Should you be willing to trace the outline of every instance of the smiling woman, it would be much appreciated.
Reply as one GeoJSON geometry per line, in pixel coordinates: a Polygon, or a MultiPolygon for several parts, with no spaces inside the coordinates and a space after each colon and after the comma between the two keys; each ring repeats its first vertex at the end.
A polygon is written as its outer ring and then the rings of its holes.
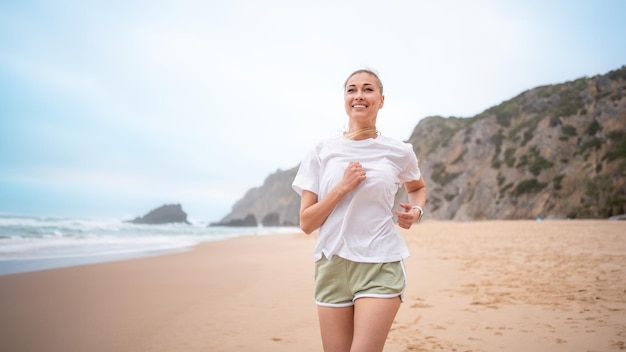
{"type": "Polygon", "coordinates": [[[348,120],[349,130],[339,137],[321,142],[304,157],[293,183],[293,188],[301,196],[300,225],[305,234],[318,230],[317,244],[314,252],[315,266],[315,295],[324,351],[382,351],[393,320],[400,306],[406,283],[403,261],[410,253],[393,221],[392,208],[399,185],[405,186],[410,203],[399,203],[404,211],[396,211],[398,226],[407,229],[421,219],[426,200],[426,189],[412,146],[382,135],[376,128],[378,112],[384,105],[381,80],[371,70],[357,70],[349,76],[344,86],[344,105],[348,120]]]}
{"type": "Polygon", "coordinates": [[[349,123],[349,131],[343,134],[347,139],[359,140],[378,134],[376,127],[376,118],[378,111],[384,106],[384,99],[382,81],[371,71],[362,69],[354,72],[345,82],[344,100],[346,113],[351,117],[349,123]]]}

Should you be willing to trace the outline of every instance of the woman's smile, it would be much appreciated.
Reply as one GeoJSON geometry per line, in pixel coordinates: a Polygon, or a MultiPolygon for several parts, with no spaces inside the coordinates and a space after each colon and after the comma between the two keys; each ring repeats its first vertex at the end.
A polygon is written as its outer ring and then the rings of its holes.
{"type": "Polygon", "coordinates": [[[357,115],[362,117],[364,112],[370,121],[361,121],[367,124],[375,124],[375,120],[379,109],[383,107],[384,97],[382,94],[380,86],[374,77],[366,73],[359,73],[351,77],[347,82],[345,88],[344,96],[346,113],[350,116],[357,115]]]}

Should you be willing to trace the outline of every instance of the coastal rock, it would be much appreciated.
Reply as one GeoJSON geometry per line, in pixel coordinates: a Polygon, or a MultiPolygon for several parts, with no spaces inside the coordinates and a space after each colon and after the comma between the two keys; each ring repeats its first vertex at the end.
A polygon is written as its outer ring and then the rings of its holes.
{"type": "Polygon", "coordinates": [[[248,214],[246,217],[242,218],[231,219],[227,221],[223,221],[209,224],[209,227],[217,226],[221,226],[244,227],[254,227],[258,226],[257,220],[254,214],[248,214]]]}
{"type": "Polygon", "coordinates": [[[281,215],[276,212],[272,212],[265,215],[262,220],[262,224],[265,226],[280,226],[280,216],[281,215]]]}
{"type": "Polygon", "coordinates": [[[138,217],[133,220],[129,221],[129,222],[137,224],[158,224],[177,223],[181,223],[190,224],[187,220],[187,214],[182,210],[182,206],[179,204],[168,204],[160,207],[151,211],[143,217],[138,217]]]}
{"type": "Polygon", "coordinates": [[[265,180],[262,186],[248,190],[242,199],[238,201],[233,205],[231,213],[219,221],[216,225],[230,224],[234,221],[239,221],[246,218],[251,214],[255,217],[255,227],[257,219],[261,220],[260,225],[267,226],[297,226],[299,222],[300,199],[296,192],[292,191],[291,184],[297,172],[297,167],[284,171],[279,169],[274,173],[269,175],[265,180]]]}

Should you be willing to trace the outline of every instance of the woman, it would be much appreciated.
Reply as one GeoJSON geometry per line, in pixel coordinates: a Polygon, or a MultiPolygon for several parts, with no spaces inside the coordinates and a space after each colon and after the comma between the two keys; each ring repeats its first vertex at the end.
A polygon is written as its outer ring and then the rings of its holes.
{"type": "Polygon", "coordinates": [[[315,263],[315,295],[324,351],[382,351],[385,341],[401,302],[406,280],[402,259],[409,256],[408,250],[393,221],[392,207],[398,187],[404,184],[410,203],[401,203],[402,211],[395,211],[399,226],[406,229],[421,218],[426,200],[426,189],[411,145],[381,135],[376,128],[377,113],[384,105],[383,86],[377,75],[370,70],[358,70],[350,75],[344,84],[344,96],[345,110],[349,118],[349,130],[340,137],[324,141],[308,153],[302,162],[292,186],[301,195],[300,226],[307,235],[319,228],[317,243],[314,253],[315,263]]]}

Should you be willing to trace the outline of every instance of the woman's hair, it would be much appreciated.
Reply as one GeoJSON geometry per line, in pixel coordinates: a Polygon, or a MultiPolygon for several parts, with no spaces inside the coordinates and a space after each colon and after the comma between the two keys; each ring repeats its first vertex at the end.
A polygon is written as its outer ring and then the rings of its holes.
{"type": "Polygon", "coordinates": [[[344,90],[349,80],[355,75],[362,73],[366,73],[374,77],[378,83],[380,90],[381,94],[383,94],[383,86],[381,81],[377,74],[373,71],[369,69],[360,69],[350,74],[344,83],[344,90]]]}

